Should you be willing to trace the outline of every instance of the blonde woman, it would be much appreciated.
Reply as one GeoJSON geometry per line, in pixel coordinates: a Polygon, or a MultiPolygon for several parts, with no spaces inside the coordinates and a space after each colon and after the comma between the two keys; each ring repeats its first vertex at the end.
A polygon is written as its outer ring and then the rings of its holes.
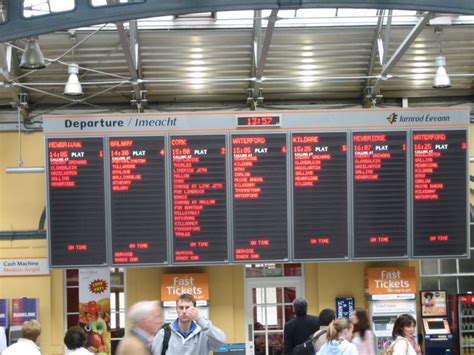
{"type": "Polygon", "coordinates": [[[353,327],[352,323],[349,319],[345,318],[339,318],[329,325],[327,333],[327,343],[323,345],[317,355],[359,355],[358,351],[355,345],[346,340],[351,337],[353,327]]]}

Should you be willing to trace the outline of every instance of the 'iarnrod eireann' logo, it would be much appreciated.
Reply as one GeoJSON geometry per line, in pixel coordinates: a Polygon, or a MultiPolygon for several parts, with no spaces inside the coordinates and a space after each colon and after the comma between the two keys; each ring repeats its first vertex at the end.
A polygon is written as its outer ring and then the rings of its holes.
{"type": "Polygon", "coordinates": [[[387,117],[387,121],[388,120],[390,124],[393,124],[397,121],[398,117],[398,116],[395,112],[391,114],[387,117]]]}

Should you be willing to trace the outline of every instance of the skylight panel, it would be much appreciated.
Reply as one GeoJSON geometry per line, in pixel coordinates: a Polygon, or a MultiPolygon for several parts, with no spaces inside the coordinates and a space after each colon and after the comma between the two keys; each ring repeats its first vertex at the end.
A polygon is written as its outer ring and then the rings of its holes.
{"type": "Polygon", "coordinates": [[[69,11],[74,9],[74,0],[23,0],[23,16],[29,18],[27,17],[32,17],[62,12],[69,11]]]}

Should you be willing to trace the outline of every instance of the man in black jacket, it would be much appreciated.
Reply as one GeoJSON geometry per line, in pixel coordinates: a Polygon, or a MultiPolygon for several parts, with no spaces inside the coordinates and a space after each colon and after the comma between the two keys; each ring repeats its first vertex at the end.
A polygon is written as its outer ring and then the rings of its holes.
{"type": "Polygon", "coordinates": [[[307,307],[308,305],[306,299],[302,298],[296,298],[293,303],[293,310],[296,317],[287,322],[284,327],[284,355],[291,355],[293,348],[309,339],[309,337],[317,331],[320,328],[318,316],[307,315],[307,307]]]}

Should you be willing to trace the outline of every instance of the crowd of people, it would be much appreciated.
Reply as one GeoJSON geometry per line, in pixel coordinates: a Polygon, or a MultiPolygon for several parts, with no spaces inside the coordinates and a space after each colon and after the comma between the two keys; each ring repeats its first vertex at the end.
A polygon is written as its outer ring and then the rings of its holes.
{"type": "MultiPolygon", "coordinates": [[[[298,355],[302,354],[323,355],[376,355],[375,336],[371,329],[369,318],[365,309],[356,309],[349,318],[336,318],[334,310],[324,308],[320,313],[318,318],[307,314],[307,301],[301,297],[292,302],[295,317],[286,323],[284,328],[285,350],[285,355],[298,355]]],[[[422,355],[421,348],[414,338],[416,331],[416,320],[410,314],[402,314],[395,321],[392,333],[394,341],[386,347],[391,355],[422,355]]]]}
{"type": "MultiPolygon", "coordinates": [[[[182,294],[176,301],[177,318],[171,324],[164,326],[161,305],[156,301],[142,301],[135,304],[129,309],[128,316],[132,326],[129,332],[120,342],[115,355],[206,355],[225,345],[226,339],[224,332],[215,326],[199,312],[194,297],[188,294],[182,294]]],[[[297,298],[293,303],[294,318],[287,322],[284,327],[284,355],[310,354],[315,355],[376,355],[375,337],[371,329],[368,314],[364,309],[356,309],[349,318],[337,318],[333,309],[323,309],[318,316],[307,315],[308,304],[304,298],[297,298]]],[[[416,331],[416,321],[411,315],[402,314],[395,321],[392,333],[394,340],[389,347],[391,355],[422,355],[421,348],[414,339],[416,331]]],[[[0,355],[41,355],[38,341],[42,328],[37,320],[29,320],[22,325],[22,337],[15,343],[3,351],[0,355]]],[[[66,355],[84,355],[93,354],[85,348],[87,335],[80,326],[68,328],[64,338],[66,355]]],[[[257,341],[262,336],[256,333],[255,342],[255,354],[265,355],[265,343],[257,341]]],[[[257,324],[255,330],[263,330],[263,325],[257,324]]]]}

